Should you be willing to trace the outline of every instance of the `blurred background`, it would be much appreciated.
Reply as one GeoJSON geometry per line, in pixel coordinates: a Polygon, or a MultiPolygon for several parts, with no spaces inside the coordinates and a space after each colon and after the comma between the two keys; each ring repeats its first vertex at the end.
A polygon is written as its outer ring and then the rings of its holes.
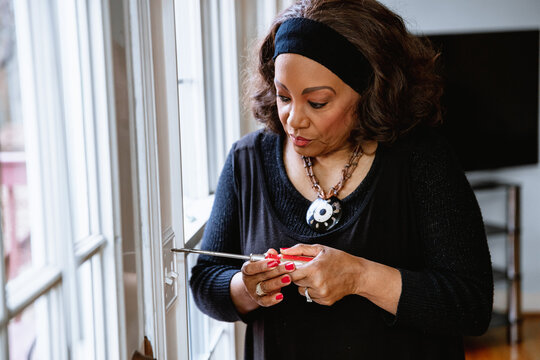
{"type": "MultiPolygon", "coordinates": [[[[208,217],[219,173],[232,142],[258,128],[243,100],[245,74],[256,43],[266,31],[275,15],[293,1],[285,0],[162,0],[153,2],[72,0],[43,2],[0,0],[0,180],[1,220],[0,359],[100,359],[130,358],[135,349],[148,354],[142,343],[146,334],[160,358],[242,359],[244,324],[223,324],[208,318],[194,307],[185,279],[196,258],[190,254],[183,265],[167,265],[160,253],[148,264],[154,240],[145,236],[144,208],[162,207],[163,224],[169,222],[163,194],[173,194],[183,208],[181,226],[175,229],[177,244],[197,245],[208,217]],[[155,134],[157,158],[163,154],[160,124],[179,124],[178,154],[169,151],[170,169],[182,168],[178,179],[182,184],[182,193],[175,196],[166,183],[144,188],[144,166],[160,163],[144,153],[144,134],[155,134]],[[147,275],[165,267],[165,275],[173,271],[173,296],[165,291],[163,303],[152,302],[168,287],[147,275]],[[172,92],[178,112],[160,112],[160,101],[172,92]],[[163,191],[160,204],[147,205],[153,191],[163,191]],[[173,74],[174,91],[160,83],[162,76],[173,74]],[[162,308],[162,320],[150,316],[155,308],[162,308]],[[176,69],[163,75],[166,70],[170,61],[176,69]]],[[[536,0],[382,0],[384,4],[402,16],[411,32],[429,39],[441,53],[441,72],[447,85],[443,101],[446,109],[444,130],[455,149],[474,188],[485,219],[496,279],[494,315],[491,329],[483,337],[467,339],[467,359],[540,359],[540,252],[539,77],[540,2],[536,0]]],[[[166,247],[165,234],[158,243],[166,247]]]]}

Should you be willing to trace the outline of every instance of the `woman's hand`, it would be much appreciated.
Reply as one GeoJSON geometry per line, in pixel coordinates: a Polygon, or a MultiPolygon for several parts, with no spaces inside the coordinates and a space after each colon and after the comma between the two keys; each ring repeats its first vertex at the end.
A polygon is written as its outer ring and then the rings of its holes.
{"type": "Polygon", "coordinates": [[[320,245],[310,245],[300,244],[290,248],[281,250],[282,254],[293,255],[311,256],[316,257],[305,265],[301,266],[291,275],[294,283],[299,286],[298,290],[300,294],[304,296],[306,288],[308,288],[308,292],[313,301],[323,305],[331,305],[345,296],[352,294],[358,294],[364,277],[365,270],[363,266],[363,259],[349,254],[340,250],[320,245]]]}
{"type": "MultiPolygon", "coordinates": [[[[290,273],[296,269],[293,262],[280,263],[276,260],[269,259],[254,262],[248,261],[244,263],[240,272],[234,275],[231,284],[231,294],[233,301],[239,312],[244,314],[255,309],[260,306],[267,307],[277,304],[283,300],[283,295],[280,289],[290,284],[292,279],[290,273]],[[257,286],[261,287],[257,294],[257,286]]],[[[266,254],[277,254],[276,250],[270,248],[266,254]]]]}
{"type": "Polygon", "coordinates": [[[291,276],[294,283],[299,286],[298,290],[301,295],[305,295],[306,288],[313,301],[323,305],[331,305],[345,296],[352,294],[363,296],[379,307],[395,315],[401,294],[402,288],[401,273],[395,268],[346,253],[340,250],[320,245],[310,245],[300,244],[290,248],[281,250],[282,254],[293,255],[314,256],[315,258],[305,265],[299,267],[291,276]]]}

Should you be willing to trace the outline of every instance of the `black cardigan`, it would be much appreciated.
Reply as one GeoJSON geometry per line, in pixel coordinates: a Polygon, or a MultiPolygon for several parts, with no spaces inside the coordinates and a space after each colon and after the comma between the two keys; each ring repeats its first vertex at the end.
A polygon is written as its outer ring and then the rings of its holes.
{"type": "Polygon", "coordinates": [[[276,135],[262,131],[249,134],[234,145],[228,157],[219,181],[214,206],[204,234],[202,248],[244,254],[265,252],[269,248],[289,247],[300,242],[327,245],[399,269],[402,276],[402,292],[395,317],[360,296],[349,295],[329,307],[314,303],[308,304],[293,284],[283,288],[284,299],[280,304],[267,308],[260,308],[243,317],[238,315],[230,298],[229,287],[231,278],[239,269],[242,263],[224,259],[201,256],[192,271],[191,284],[195,300],[202,311],[217,319],[227,321],[244,320],[247,324],[245,359],[289,359],[464,359],[462,335],[484,333],[489,323],[492,309],[493,283],[490,258],[481,216],[474,194],[449,146],[435,131],[422,129],[390,146],[379,146],[373,165],[365,179],[352,194],[343,199],[344,216],[337,228],[323,235],[315,233],[305,224],[305,213],[310,203],[293,186],[287,177],[282,158],[283,139],[276,135]]]}

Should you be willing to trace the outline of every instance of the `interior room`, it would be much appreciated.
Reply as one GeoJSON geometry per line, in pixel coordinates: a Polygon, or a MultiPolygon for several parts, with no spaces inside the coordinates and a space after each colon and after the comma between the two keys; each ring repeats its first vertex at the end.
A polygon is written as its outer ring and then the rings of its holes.
{"type": "MultiPolygon", "coordinates": [[[[226,199],[231,202],[211,212],[225,183],[219,176],[231,167],[237,148],[265,126],[255,119],[252,106],[259,48],[277,16],[293,4],[294,0],[54,0],[48,1],[0,0],[0,281],[0,359],[201,359],[238,360],[253,357],[253,321],[233,301],[233,281],[242,281],[241,263],[250,260],[251,247],[242,243],[234,255],[240,255],[232,269],[223,300],[238,310],[225,322],[207,315],[193,284],[200,255],[192,252],[205,246],[210,232],[222,225],[215,216],[237,210],[234,195],[226,199]]],[[[540,2],[536,0],[378,0],[382,5],[401,17],[408,32],[435,50],[436,70],[442,85],[442,133],[459,163],[458,173],[466,175],[466,190],[475,196],[483,219],[481,240],[486,242],[491,261],[489,277],[493,276],[493,308],[482,336],[456,335],[466,359],[540,359],[540,237],[539,88],[540,2]]],[[[282,278],[290,282],[301,307],[318,301],[314,287],[306,286],[291,273],[282,278]]],[[[406,300],[394,299],[392,311],[368,297],[350,291],[347,295],[398,318],[406,300]]],[[[285,144],[277,153],[287,185],[298,187],[290,172],[285,144]]],[[[275,86],[272,113],[278,123],[287,99],[275,86]]],[[[299,151],[302,181],[312,181],[317,170],[299,151]]],[[[369,152],[359,147],[343,169],[361,167],[369,152]]],[[[268,295],[257,282],[251,289],[260,297],[268,295]]],[[[446,225],[444,217],[432,229],[436,235],[446,225]]],[[[304,147],[305,138],[293,138],[296,149],[304,147]]],[[[456,337],[443,329],[435,338],[456,337]]],[[[454,310],[466,312],[467,305],[456,304],[454,310]]],[[[271,64],[278,72],[277,49],[271,64]]],[[[231,186],[241,188],[237,172],[231,186]]],[[[206,259],[217,259],[224,254],[205,254],[206,259]]],[[[445,258],[448,265],[466,260],[445,258]]],[[[344,77],[325,64],[338,80],[344,77]]],[[[305,262],[318,255],[292,254],[304,256],[305,262]]],[[[406,272],[395,271],[405,283],[406,272]]],[[[340,184],[356,179],[351,173],[340,184]]],[[[285,319],[308,324],[307,319],[285,319]]]]}

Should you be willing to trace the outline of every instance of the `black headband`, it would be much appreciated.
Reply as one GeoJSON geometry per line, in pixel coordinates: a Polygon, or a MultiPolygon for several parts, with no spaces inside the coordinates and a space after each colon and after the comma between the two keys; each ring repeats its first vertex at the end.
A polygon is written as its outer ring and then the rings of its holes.
{"type": "Polygon", "coordinates": [[[305,18],[291,18],[282,23],[276,33],[274,59],[279,55],[285,53],[293,53],[307,57],[326,67],[357,92],[362,93],[368,86],[373,71],[369,63],[362,53],[350,42],[343,36],[323,23],[305,18]]]}

